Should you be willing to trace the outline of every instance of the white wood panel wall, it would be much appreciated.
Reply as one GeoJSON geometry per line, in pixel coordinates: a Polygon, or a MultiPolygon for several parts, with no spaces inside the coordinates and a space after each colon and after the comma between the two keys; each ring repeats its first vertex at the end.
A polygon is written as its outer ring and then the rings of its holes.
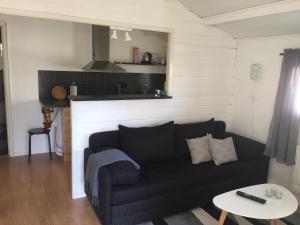
{"type": "Polygon", "coordinates": [[[132,126],[153,125],[172,120],[179,123],[203,120],[213,117],[224,120],[230,125],[234,82],[233,71],[235,65],[237,42],[227,34],[216,28],[202,26],[202,21],[183,6],[176,0],[157,0],[153,1],[139,0],[112,0],[108,1],[100,0],[29,0],[25,1],[19,0],[0,0],[0,13],[8,13],[71,20],[79,22],[86,22],[128,26],[153,30],[172,30],[172,48],[170,60],[170,77],[169,90],[174,99],[154,100],[135,100],[100,102],[72,102],[72,138],[73,142],[72,185],[72,198],[84,197],[83,182],[83,149],[88,146],[88,136],[95,132],[116,129],[118,124],[132,126]]]}

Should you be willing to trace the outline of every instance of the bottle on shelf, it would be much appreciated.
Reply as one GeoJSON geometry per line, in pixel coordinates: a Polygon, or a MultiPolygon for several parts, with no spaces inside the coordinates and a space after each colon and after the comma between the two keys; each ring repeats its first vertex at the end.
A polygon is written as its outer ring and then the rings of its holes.
{"type": "Polygon", "coordinates": [[[138,47],[134,47],[133,50],[133,63],[138,64],[139,56],[139,48],[138,47]]]}

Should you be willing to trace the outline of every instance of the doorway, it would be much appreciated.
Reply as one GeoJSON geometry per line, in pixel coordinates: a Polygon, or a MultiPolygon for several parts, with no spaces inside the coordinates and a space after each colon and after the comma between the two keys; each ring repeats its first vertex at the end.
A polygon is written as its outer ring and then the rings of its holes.
{"type": "Polygon", "coordinates": [[[3,56],[3,51],[2,34],[2,27],[0,27],[0,156],[9,154],[8,153],[8,149],[7,132],[6,118],[5,101],[5,94],[4,75],[3,56]]]}

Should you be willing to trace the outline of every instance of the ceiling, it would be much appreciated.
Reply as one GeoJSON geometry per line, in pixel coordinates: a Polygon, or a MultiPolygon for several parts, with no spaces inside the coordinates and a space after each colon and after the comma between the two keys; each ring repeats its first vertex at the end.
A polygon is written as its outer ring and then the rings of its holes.
{"type": "Polygon", "coordinates": [[[280,0],[180,0],[180,2],[200,17],[202,18],[205,17],[213,16],[225,13],[234,11],[248,8],[275,2],[282,1],[280,0]]]}
{"type": "Polygon", "coordinates": [[[236,38],[261,37],[266,36],[288,35],[291,34],[300,34],[300,0],[178,0],[198,16],[203,19],[205,25],[216,26],[235,37],[236,38]]]}
{"type": "Polygon", "coordinates": [[[228,33],[230,33],[233,37],[240,38],[254,37],[273,36],[295,34],[300,34],[300,11],[295,11],[293,12],[285,13],[260,17],[244,20],[242,20],[216,25],[220,28],[228,33]]]}

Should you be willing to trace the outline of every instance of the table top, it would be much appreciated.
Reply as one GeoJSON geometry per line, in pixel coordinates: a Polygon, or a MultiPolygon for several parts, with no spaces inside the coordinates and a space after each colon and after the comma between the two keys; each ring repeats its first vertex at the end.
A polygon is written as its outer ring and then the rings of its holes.
{"type": "Polygon", "coordinates": [[[292,214],[296,211],[298,207],[298,203],[296,198],[290,191],[283,187],[275,184],[260,184],[230,191],[220,195],[214,197],[213,201],[214,205],[221,209],[233,214],[246,217],[260,219],[277,219],[286,217],[292,214]],[[254,195],[258,197],[266,199],[267,201],[264,205],[251,200],[236,195],[236,190],[242,191],[248,194],[254,195]],[[277,199],[274,197],[267,197],[264,190],[272,188],[282,192],[282,199],[277,199]]]}

